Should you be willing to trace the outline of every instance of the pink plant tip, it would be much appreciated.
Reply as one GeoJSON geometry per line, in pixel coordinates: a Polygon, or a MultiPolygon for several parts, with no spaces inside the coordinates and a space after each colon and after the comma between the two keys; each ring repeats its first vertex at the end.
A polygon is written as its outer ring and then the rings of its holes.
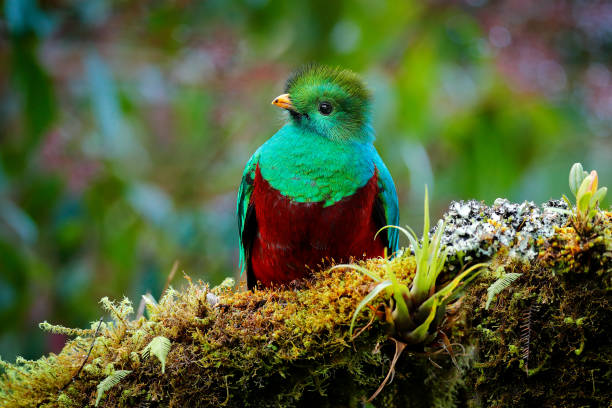
{"type": "Polygon", "coordinates": [[[589,176],[591,179],[591,181],[588,188],[588,191],[590,191],[594,194],[597,189],[598,183],[598,176],[596,171],[594,170],[592,170],[589,176]]]}

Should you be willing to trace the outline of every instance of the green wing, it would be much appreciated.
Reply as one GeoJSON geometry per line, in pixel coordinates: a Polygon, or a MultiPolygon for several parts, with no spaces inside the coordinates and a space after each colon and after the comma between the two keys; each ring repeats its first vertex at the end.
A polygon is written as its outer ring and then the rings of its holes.
{"type": "Polygon", "coordinates": [[[239,266],[241,271],[241,276],[248,267],[249,252],[257,229],[254,206],[251,202],[251,198],[257,165],[259,160],[259,149],[253,155],[248,162],[244,170],[241,183],[239,189],[237,199],[237,214],[239,234],[240,258],[239,266]]]}
{"type": "MultiPolygon", "coordinates": [[[[380,225],[381,228],[387,225],[399,225],[399,217],[398,200],[394,183],[392,178],[384,163],[376,151],[374,149],[374,163],[378,172],[378,186],[379,190],[377,203],[381,206],[384,211],[384,219],[383,225],[380,225]]],[[[386,230],[389,250],[393,255],[399,248],[399,231],[395,228],[389,228],[386,230]]]]}

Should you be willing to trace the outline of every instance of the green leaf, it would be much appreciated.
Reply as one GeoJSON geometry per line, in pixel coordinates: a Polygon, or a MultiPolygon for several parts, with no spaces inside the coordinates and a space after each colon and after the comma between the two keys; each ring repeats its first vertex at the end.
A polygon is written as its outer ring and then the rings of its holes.
{"type": "Polygon", "coordinates": [[[577,197],[578,191],[581,184],[588,173],[583,170],[581,163],[575,163],[571,168],[569,175],[569,187],[573,194],[577,197]]]}
{"type": "Polygon", "coordinates": [[[579,212],[585,214],[588,212],[591,200],[592,194],[590,191],[587,191],[580,195],[577,203],[577,207],[579,212]]]}
{"type": "Polygon", "coordinates": [[[126,376],[132,372],[131,370],[117,370],[108,376],[97,385],[97,396],[95,406],[99,406],[98,405],[104,393],[106,392],[123,380],[126,376]]]}
{"type": "Polygon", "coordinates": [[[149,358],[150,355],[153,355],[157,357],[161,363],[162,367],[162,374],[166,373],[165,372],[165,367],[166,359],[171,347],[171,341],[165,337],[161,336],[157,336],[142,350],[142,354],[144,358],[149,358]]]}
{"type": "Polygon", "coordinates": [[[446,261],[447,255],[446,251],[442,252],[441,249],[441,240],[444,229],[446,225],[441,219],[437,225],[437,229],[432,240],[432,245],[430,248],[430,253],[428,257],[429,265],[428,263],[426,283],[428,294],[432,286],[434,286],[437,278],[443,267],[446,261]]]}
{"type": "Polygon", "coordinates": [[[404,295],[405,294],[409,296],[409,292],[407,287],[394,281],[393,284],[393,297],[395,304],[395,309],[393,312],[393,320],[396,326],[401,329],[407,327],[414,327],[410,314],[410,311],[406,302],[404,295]]]}
{"type": "Polygon", "coordinates": [[[588,176],[584,178],[579,187],[576,196],[577,202],[580,201],[581,197],[588,191],[589,191],[590,184],[592,180],[593,176],[592,175],[588,175],[588,176]]]}
{"type": "Polygon", "coordinates": [[[593,208],[597,207],[598,204],[602,202],[605,197],[607,193],[607,187],[602,187],[596,191],[593,195],[590,201],[590,207],[593,208]]]}
{"type": "Polygon", "coordinates": [[[424,207],[424,222],[423,233],[422,237],[424,242],[429,236],[429,228],[430,222],[429,213],[428,196],[428,192],[427,185],[425,185],[424,207]]]}
{"type": "Polygon", "coordinates": [[[490,304],[496,295],[500,293],[508,287],[517,279],[523,274],[520,273],[506,273],[500,278],[495,281],[492,285],[487,288],[487,299],[485,309],[488,310],[490,304]]]}
{"type": "MultiPolygon", "coordinates": [[[[563,195],[562,198],[566,203],[568,206],[568,210],[564,210],[562,211],[566,211],[569,213],[571,213],[571,211],[570,211],[573,207],[573,205],[569,199],[566,195],[563,195]]],[[[553,209],[556,210],[562,210],[560,209],[553,209]]],[[[548,209],[552,209],[554,208],[550,208],[548,209]]]]}
{"type": "Polygon", "coordinates": [[[408,226],[405,227],[407,228],[403,228],[399,226],[393,225],[389,225],[382,227],[377,233],[377,234],[381,231],[389,228],[393,228],[398,230],[404,234],[410,241],[411,245],[413,247],[413,251],[414,250],[416,246],[418,250],[419,248],[418,243],[418,239],[415,232],[408,226]]]}
{"type": "Polygon", "coordinates": [[[335,266],[329,269],[331,270],[343,268],[348,268],[353,269],[369,277],[373,280],[379,283],[382,279],[376,275],[366,268],[363,267],[358,265],[350,264],[340,264],[335,266]]]}
{"type": "Polygon", "coordinates": [[[367,296],[360,302],[355,311],[352,318],[350,326],[349,333],[352,336],[354,325],[357,317],[360,311],[386,288],[392,285],[392,283],[390,280],[386,280],[381,282],[375,286],[373,290],[369,292],[367,296]]]}
{"type": "Polygon", "coordinates": [[[436,314],[437,308],[439,304],[438,299],[435,297],[429,313],[429,314],[424,322],[406,336],[405,335],[405,340],[410,343],[416,344],[424,341],[427,337],[430,326],[436,314]]]}
{"type": "Polygon", "coordinates": [[[489,265],[485,263],[480,263],[472,266],[462,273],[457,276],[443,288],[435,293],[420,305],[416,312],[417,316],[422,315],[429,312],[430,309],[437,299],[441,299],[439,303],[444,303],[456,291],[460,284],[464,284],[472,280],[481,272],[479,270],[489,265]],[[469,278],[465,279],[468,275],[472,275],[469,278]]]}

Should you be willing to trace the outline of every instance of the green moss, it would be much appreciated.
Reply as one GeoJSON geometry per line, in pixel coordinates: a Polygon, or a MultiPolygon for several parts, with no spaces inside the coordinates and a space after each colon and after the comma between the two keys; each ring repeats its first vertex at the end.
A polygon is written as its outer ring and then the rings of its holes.
{"type": "MultiPolygon", "coordinates": [[[[60,354],[8,366],[3,381],[0,402],[3,407],[59,403],[65,406],[89,406],[95,401],[97,384],[116,370],[133,370],[120,383],[106,392],[99,406],[135,406],[146,403],[158,406],[306,406],[310,404],[356,406],[376,389],[387,372],[391,350],[384,325],[376,322],[355,339],[349,338],[348,327],[357,303],[367,294],[374,282],[350,269],[321,272],[300,288],[284,290],[233,291],[229,289],[216,290],[219,303],[212,307],[206,297],[212,293],[205,284],[190,282],[184,292],[168,291],[158,305],[148,305],[149,318],[129,319],[132,308],[126,299],[117,304],[104,298],[101,303],[114,319],[102,324],[89,361],[67,391],[59,392],[81,365],[91,343],[91,336],[78,337],[68,342],[60,354]],[[172,341],[164,376],[156,359],[143,359],[141,351],[155,336],[164,336],[172,341]]],[[[452,366],[440,361],[448,370],[437,369],[428,360],[428,356],[421,353],[405,359],[393,385],[388,387],[378,400],[402,404],[410,399],[399,390],[423,387],[408,384],[418,378],[420,385],[436,371],[451,378],[452,366]]],[[[414,274],[413,258],[406,256],[390,261],[400,280],[408,283],[414,274]]],[[[426,406],[435,399],[432,392],[421,394],[410,406],[426,406]]],[[[380,273],[385,260],[369,260],[367,267],[380,273]]],[[[373,312],[368,309],[358,320],[358,327],[366,326],[373,312]]],[[[436,360],[448,360],[447,356],[436,356],[436,360]]]]}
{"type": "MultiPolygon", "coordinates": [[[[98,384],[116,370],[132,371],[102,396],[100,406],[110,407],[223,406],[227,407],[306,406],[360,406],[376,389],[387,373],[394,350],[385,326],[376,319],[357,338],[350,338],[349,325],[356,306],[373,287],[374,281],[350,269],[318,272],[311,280],[289,289],[248,291],[223,287],[211,291],[206,284],[189,282],[183,291],[168,290],[158,304],[147,304],[148,317],[132,318],[132,305],[126,300],[117,303],[103,298],[102,305],[112,319],[101,324],[90,356],[79,376],[69,383],[87,356],[97,324],[86,330],[74,330],[46,324],[45,328],[75,335],[58,355],[51,354],[34,361],[17,360],[13,365],[0,360],[0,407],[24,406],[73,407],[94,406],[98,384]],[[159,359],[147,357],[140,352],[158,335],[170,339],[171,345],[163,375],[159,359]]],[[[491,261],[490,272],[480,277],[460,302],[452,305],[443,328],[453,346],[455,364],[438,339],[427,348],[406,350],[397,363],[394,379],[373,402],[373,407],[604,406],[612,399],[608,384],[612,374],[612,346],[609,335],[612,330],[611,292],[612,260],[612,214],[602,212],[601,220],[589,237],[578,236],[571,227],[558,228],[556,236],[538,242],[540,253],[537,262],[524,262],[509,256],[508,248],[502,247],[491,261]],[[498,294],[486,310],[487,288],[503,273],[521,273],[521,277],[498,294]]],[[[387,261],[401,282],[410,283],[415,270],[414,259],[406,254],[391,261],[369,260],[366,267],[381,274],[387,261]]],[[[357,319],[356,331],[366,326],[374,314],[367,307],[357,319]]],[[[444,281],[457,274],[458,264],[453,264],[441,275],[444,281]]]]}
{"type": "Polygon", "coordinates": [[[525,263],[498,255],[493,262],[504,266],[506,271],[517,272],[525,275],[503,292],[487,311],[483,306],[487,297],[487,289],[496,279],[495,275],[484,276],[470,289],[465,301],[464,312],[471,327],[461,339],[464,344],[479,344],[477,362],[466,374],[466,386],[475,390],[480,402],[478,406],[546,407],[606,406],[612,398],[609,382],[612,377],[612,345],[609,334],[612,329],[612,301],[611,294],[612,258],[609,252],[612,245],[612,214],[601,211],[600,223],[589,237],[580,237],[572,227],[558,228],[556,235],[539,243],[542,247],[537,262],[525,263]]]}

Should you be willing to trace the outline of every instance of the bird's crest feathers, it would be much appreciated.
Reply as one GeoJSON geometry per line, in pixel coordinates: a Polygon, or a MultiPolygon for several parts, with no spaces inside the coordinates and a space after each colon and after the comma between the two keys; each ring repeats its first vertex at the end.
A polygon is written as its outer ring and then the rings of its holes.
{"type": "Polygon", "coordinates": [[[362,80],[358,75],[351,71],[340,67],[331,67],[314,63],[310,63],[302,66],[293,72],[288,79],[285,86],[285,92],[290,93],[297,86],[315,85],[325,83],[334,84],[339,86],[347,92],[348,94],[361,100],[365,103],[369,104],[371,99],[371,95],[369,91],[365,86],[362,80]]]}

